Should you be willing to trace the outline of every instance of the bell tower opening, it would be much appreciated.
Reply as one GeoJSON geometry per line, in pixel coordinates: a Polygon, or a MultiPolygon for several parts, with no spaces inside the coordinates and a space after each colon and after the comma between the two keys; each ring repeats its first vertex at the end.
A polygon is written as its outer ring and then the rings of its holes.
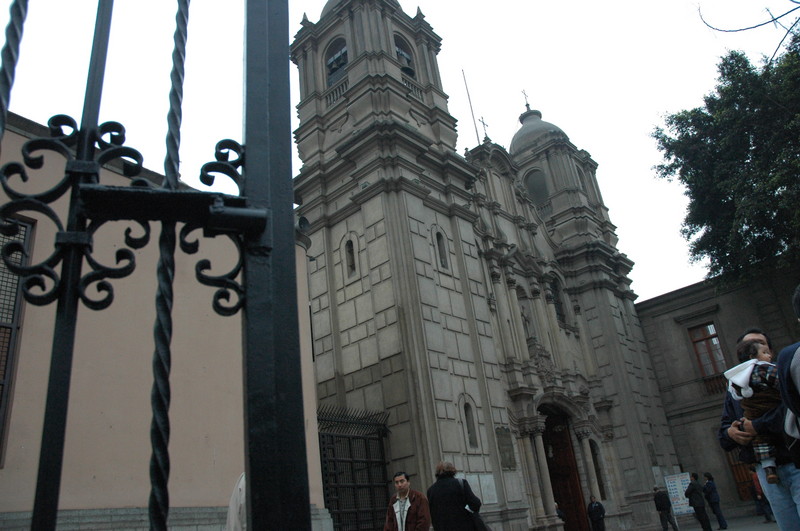
{"type": "Polygon", "coordinates": [[[405,40],[399,35],[395,35],[394,39],[396,56],[401,65],[401,72],[405,75],[412,78],[416,77],[414,66],[414,60],[411,48],[405,40]]]}
{"type": "Polygon", "coordinates": [[[326,76],[327,87],[331,87],[344,78],[346,71],[346,66],[348,62],[348,52],[346,42],[343,38],[336,38],[328,47],[325,57],[326,76]]]}

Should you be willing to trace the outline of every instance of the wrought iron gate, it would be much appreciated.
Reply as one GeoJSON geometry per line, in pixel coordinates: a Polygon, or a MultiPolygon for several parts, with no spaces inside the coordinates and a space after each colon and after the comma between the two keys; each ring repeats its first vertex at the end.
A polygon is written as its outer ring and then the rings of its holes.
{"type": "MultiPolygon", "coordinates": [[[[291,149],[288,12],[288,0],[245,0],[244,101],[244,143],[223,139],[217,146],[215,160],[204,165],[200,179],[208,186],[219,173],[229,176],[239,187],[239,196],[183,190],[178,181],[184,71],[190,0],[177,0],[170,92],[164,95],[169,101],[163,183],[158,185],[137,177],[143,168],[143,158],[137,150],[125,145],[125,127],[117,122],[98,123],[111,28],[113,0],[99,0],[81,120],[59,114],[48,121],[50,137],[29,140],[22,149],[22,162],[9,162],[0,171],[0,185],[9,201],[0,206],[0,232],[13,240],[3,245],[0,256],[9,270],[20,277],[26,302],[41,305],[56,302],[56,318],[31,529],[47,531],[56,527],[77,316],[80,303],[93,310],[103,310],[114,301],[113,280],[131,275],[136,267],[134,250],[149,244],[152,223],[160,225],[155,313],[152,398],[150,528],[167,530],[169,505],[169,420],[174,258],[176,246],[186,253],[195,253],[197,243],[186,236],[193,230],[201,228],[205,236],[229,238],[240,252],[234,270],[219,276],[210,275],[207,261],[199,261],[195,269],[198,282],[218,288],[210,303],[221,316],[241,312],[244,377],[245,470],[247,475],[248,529],[283,529],[288,521],[295,530],[311,528],[301,386],[295,268],[294,220],[290,157],[291,149]],[[17,215],[27,215],[55,225],[54,251],[44,262],[24,266],[18,258],[24,251],[17,215]],[[141,237],[127,231],[114,266],[103,265],[93,255],[93,236],[101,225],[125,219],[141,226],[141,237]],[[41,168],[43,151],[60,154],[65,167],[50,189],[36,194],[23,193],[15,186],[28,179],[28,170],[41,168]],[[130,187],[111,187],[100,182],[102,165],[121,160],[130,187]],[[66,219],[61,219],[52,205],[62,199],[70,201],[66,219]],[[92,285],[100,295],[91,298],[86,291],[92,285]]],[[[0,69],[0,140],[6,127],[10,98],[28,7],[27,0],[12,1],[0,69]]]]}
{"type": "Polygon", "coordinates": [[[336,531],[374,530],[383,528],[387,506],[389,479],[387,473],[384,446],[384,438],[389,434],[386,425],[388,413],[349,410],[331,407],[322,407],[318,412],[320,446],[325,505],[331,514],[336,531]]]}

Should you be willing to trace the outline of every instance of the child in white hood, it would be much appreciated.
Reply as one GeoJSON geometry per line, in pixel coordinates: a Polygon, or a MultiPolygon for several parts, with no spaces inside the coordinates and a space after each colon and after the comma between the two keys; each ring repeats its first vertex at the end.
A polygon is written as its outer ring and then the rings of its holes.
{"type": "MultiPolygon", "coordinates": [[[[741,400],[745,419],[754,420],[781,404],[781,398],[776,365],[772,361],[772,353],[768,346],[755,339],[740,344],[737,349],[738,358],[742,363],[728,370],[724,373],[729,382],[729,390],[734,399],[741,400]]],[[[777,483],[779,480],[776,469],[775,452],[775,439],[770,435],[759,435],[753,438],[753,447],[756,459],[761,463],[769,483],[777,483]]]]}

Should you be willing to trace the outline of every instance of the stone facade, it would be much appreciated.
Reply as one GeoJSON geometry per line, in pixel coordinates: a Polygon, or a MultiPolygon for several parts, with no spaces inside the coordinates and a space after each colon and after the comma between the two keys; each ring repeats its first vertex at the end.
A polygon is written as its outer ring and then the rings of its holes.
{"type": "Polygon", "coordinates": [[[449,114],[436,60],[440,39],[420,11],[410,18],[394,0],[330,0],[316,24],[305,18],[292,46],[292,58],[300,72],[300,123],[295,135],[303,165],[294,183],[299,211],[310,223],[309,291],[318,394],[321,404],[389,412],[388,454],[392,469],[407,470],[417,488],[428,488],[438,460],[453,461],[486,504],[481,514],[498,529],[561,528],[554,503],[566,511],[568,528],[583,529],[587,524],[585,510],[590,494],[603,501],[612,529],[655,529],[651,486],[677,470],[678,462],[627,276],[633,263],[616,248],[617,239],[595,179],[596,163],[557,127],[542,120],[539,112],[527,108],[508,150],[488,139],[461,157],[455,151],[455,119],[449,114]]]}

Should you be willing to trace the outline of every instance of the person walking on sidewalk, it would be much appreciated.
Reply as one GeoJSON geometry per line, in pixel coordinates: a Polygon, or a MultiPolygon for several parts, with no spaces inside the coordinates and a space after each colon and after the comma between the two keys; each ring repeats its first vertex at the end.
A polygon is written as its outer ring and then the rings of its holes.
{"type": "Polygon", "coordinates": [[[727,529],[727,523],[720,507],[720,499],[713,477],[709,472],[705,472],[704,475],[706,481],[702,488],[707,502],[717,519],[719,525],[718,529],[723,530],[727,529]]]}
{"type": "Polygon", "coordinates": [[[672,508],[669,496],[665,491],[661,490],[657,484],[654,488],[654,493],[653,497],[657,512],[658,511],[663,531],[668,531],[668,525],[671,525],[673,530],[676,531],[679,529],[674,516],[672,513],[672,508]]]}
{"type": "Polygon", "coordinates": [[[685,496],[689,501],[689,505],[693,508],[695,517],[701,525],[703,531],[712,531],[709,518],[706,512],[702,485],[699,482],[699,477],[697,473],[692,473],[690,483],[685,492],[685,496]]]}

